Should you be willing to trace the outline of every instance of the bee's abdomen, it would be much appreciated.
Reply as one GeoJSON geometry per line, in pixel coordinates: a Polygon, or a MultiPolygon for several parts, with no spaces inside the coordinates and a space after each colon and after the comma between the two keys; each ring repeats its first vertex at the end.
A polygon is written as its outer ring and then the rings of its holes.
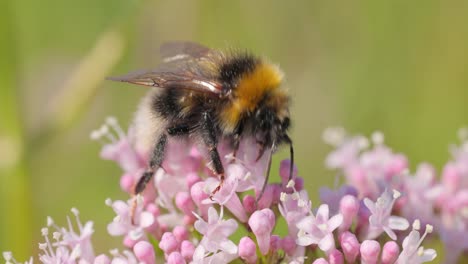
{"type": "Polygon", "coordinates": [[[182,95],[181,91],[174,89],[167,88],[159,93],[155,93],[152,99],[152,107],[156,115],[166,119],[172,120],[177,118],[179,114],[182,110],[182,106],[180,104],[180,99],[182,95]]]}

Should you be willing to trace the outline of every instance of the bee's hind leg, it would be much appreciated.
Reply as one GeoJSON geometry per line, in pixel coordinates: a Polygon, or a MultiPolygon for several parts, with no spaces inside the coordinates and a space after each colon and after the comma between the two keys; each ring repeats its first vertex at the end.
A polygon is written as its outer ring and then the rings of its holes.
{"type": "Polygon", "coordinates": [[[205,112],[202,114],[201,127],[200,125],[201,130],[201,134],[203,142],[207,147],[209,152],[209,156],[212,162],[214,171],[219,177],[220,181],[217,187],[211,192],[211,197],[218,192],[221,188],[224,182],[225,177],[224,173],[224,169],[217,149],[217,137],[215,127],[212,119],[209,112],[205,112]]]}
{"type": "Polygon", "coordinates": [[[167,143],[167,136],[164,132],[159,138],[154,148],[150,158],[149,165],[148,169],[144,172],[142,176],[139,180],[135,188],[135,195],[137,195],[141,193],[145,190],[147,184],[151,179],[152,178],[157,167],[161,167],[164,157],[164,155],[167,143]]]}
{"type": "MultiPolygon", "coordinates": [[[[151,155],[151,156],[148,168],[143,174],[137,183],[134,190],[134,194],[137,196],[142,193],[145,189],[147,184],[152,178],[157,167],[161,167],[162,162],[164,158],[164,155],[167,143],[167,136],[164,132],[158,139],[156,144],[151,155]]],[[[134,225],[134,218],[135,212],[137,205],[137,197],[135,197],[131,210],[131,221],[134,225]]]]}
{"type": "MultiPolygon", "coordinates": [[[[189,125],[177,125],[167,128],[167,133],[168,134],[164,133],[159,137],[151,155],[148,168],[143,174],[136,185],[135,190],[135,195],[139,195],[145,190],[146,186],[153,176],[155,172],[158,167],[162,168],[161,166],[164,159],[165,151],[167,144],[168,136],[179,136],[187,134],[190,132],[189,125]]],[[[134,215],[137,203],[136,198],[135,200],[132,209],[131,217],[133,222],[134,215]]]]}

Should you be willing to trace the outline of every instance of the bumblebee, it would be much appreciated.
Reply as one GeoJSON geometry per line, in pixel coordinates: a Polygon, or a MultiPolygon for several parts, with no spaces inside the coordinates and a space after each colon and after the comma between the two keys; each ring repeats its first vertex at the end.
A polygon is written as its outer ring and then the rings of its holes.
{"type": "MultiPolygon", "coordinates": [[[[212,194],[220,190],[224,180],[224,169],[216,146],[220,140],[229,140],[235,154],[243,137],[254,137],[259,147],[257,160],[264,155],[265,150],[270,149],[269,168],[271,164],[271,155],[281,144],[289,144],[291,157],[290,180],[292,176],[293,160],[294,155],[292,142],[288,134],[290,126],[290,98],[286,90],[281,87],[283,75],[277,66],[247,52],[223,51],[216,50],[191,42],[170,42],[162,45],[160,51],[163,62],[159,67],[152,71],[133,73],[120,77],[111,77],[110,80],[125,82],[144,86],[153,87],[143,99],[136,113],[133,124],[134,136],[133,143],[136,148],[150,154],[147,168],[135,187],[135,194],[140,194],[153,176],[156,169],[162,165],[169,137],[184,138],[201,142],[206,148],[214,172],[221,181],[212,194]]],[[[268,181],[269,167],[261,195],[268,181]]]]}

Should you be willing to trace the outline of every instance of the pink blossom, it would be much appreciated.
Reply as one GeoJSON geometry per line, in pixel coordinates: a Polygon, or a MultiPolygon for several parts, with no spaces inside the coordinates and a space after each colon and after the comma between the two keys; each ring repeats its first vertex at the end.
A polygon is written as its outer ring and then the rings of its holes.
{"type": "Polygon", "coordinates": [[[121,253],[116,249],[112,250],[110,252],[113,257],[111,264],[138,264],[138,261],[131,251],[125,250],[121,253]]]}
{"type": "Polygon", "coordinates": [[[348,231],[345,232],[340,235],[340,244],[344,254],[346,261],[350,263],[354,263],[356,259],[360,252],[360,244],[355,235],[348,231]]]}
{"type": "Polygon", "coordinates": [[[380,250],[380,245],[377,241],[373,240],[366,240],[364,241],[363,241],[360,248],[361,258],[361,263],[364,264],[377,264],[380,250]]]}
{"type": "Polygon", "coordinates": [[[299,228],[299,232],[297,240],[297,244],[303,246],[307,246],[313,244],[318,244],[319,248],[324,251],[327,252],[335,248],[335,244],[332,232],[343,222],[343,216],[340,214],[338,214],[329,219],[329,212],[328,205],[322,204],[317,211],[316,216],[310,215],[305,217],[297,223],[297,227],[299,228]]]}
{"type": "MultiPolygon", "coordinates": [[[[193,260],[194,262],[203,263],[206,261],[218,261],[230,259],[234,259],[237,253],[237,247],[228,237],[235,232],[238,226],[237,222],[233,219],[223,220],[223,210],[221,206],[220,216],[213,207],[210,207],[208,211],[208,221],[203,220],[200,216],[196,215],[198,219],[194,226],[197,231],[203,235],[203,237],[195,251],[193,260]],[[206,254],[213,254],[209,256],[206,254]]],[[[221,262],[212,262],[216,264],[221,262]]],[[[229,260],[224,263],[230,262],[229,260]]]]}
{"type": "Polygon", "coordinates": [[[51,217],[48,217],[47,222],[48,227],[52,227],[57,231],[53,232],[53,243],[49,239],[49,228],[42,228],[42,234],[45,240],[45,243],[40,243],[39,248],[43,252],[39,254],[39,259],[44,263],[54,263],[58,262],[69,263],[80,260],[90,262],[94,261],[94,252],[91,241],[91,236],[94,232],[93,227],[93,223],[89,221],[83,226],[79,218],[79,213],[77,209],[72,208],[72,212],[75,216],[78,233],[76,232],[70,219],[67,216],[68,225],[68,229],[56,225],[53,221],[51,217]]]}
{"type": "Polygon", "coordinates": [[[296,237],[298,233],[299,229],[297,227],[297,223],[306,216],[310,212],[311,206],[307,191],[303,190],[299,192],[293,192],[292,194],[282,193],[281,196],[281,202],[279,206],[279,210],[282,216],[286,219],[288,226],[288,234],[296,237]]]}
{"type": "Polygon", "coordinates": [[[428,164],[419,165],[414,177],[408,176],[404,178],[404,186],[405,202],[403,207],[402,205],[402,214],[411,221],[418,219],[425,223],[429,223],[433,222],[434,216],[434,207],[435,197],[441,193],[439,192],[434,185],[436,176],[434,168],[428,164]]]}
{"type": "Polygon", "coordinates": [[[391,264],[395,263],[398,258],[400,251],[399,247],[396,242],[392,241],[389,241],[385,243],[383,248],[382,250],[381,263],[384,264],[391,264]]]}
{"type": "Polygon", "coordinates": [[[328,204],[330,212],[334,214],[339,212],[340,203],[342,198],[346,195],[356,196],[356,198],[358,194],[357,191],[354,187],[348,185],[344,185],[339,188],[335,190],[325,187],[321,187],[319,190],[320,200],[324,203],[328,204]]]}
{"type": "Polygon", "coordinates": [[[167,258],[167,264],[185,264],[186,262],[184,258],[181,254],[182,253],[176,252],[172,252],[167,258]]]}
{"type": "Polygon", "coordinates": [[[367,198],[363,199],[366,206],[370,211],[371,215],[369,218],[369,230],[367,236],[370,239],[375,238],[385,231],[394,241],[396,239],[396,235],[392,230],[405,230],[408,228],[409,224],[405,218],[391,215],[393,205],[396,199],[400,197],[400,192],[394,191],[392,196],[390,191],[386,190],[377,200],[374,204],[371,200],[367,198]]]}
{"type": "Polygon", "coordinates": [[[106,204],[111,207],[117,215],[114,219],[108,226],[108,233],[114,236],[128,235],[132,240],[136,241],[144,238],[145,236],[144,229],[149,227],[153,224],[155,220],[153,214],[147,211],[143,211],[143,204],[140,202],[138,202],[132,220],[131,217],[131,209],[133,205],[134,200],[128,200],[127,202],[119,201],[112,202],[110,199],[106,200],[106,204]]]}
{"type": "Polygon", "coordinates": [[[140,262],[143,262],[147,264],[153,264],[156,262],[155,257],[155,253],[153,247],[149,242],[145,241],[140,241],[134,246],[133,250],[136,257],[140,262]]]}
{"type": "Polygon", "coordinates": [[[242,259],[246,261],[246,263],[252,264],[257,262],[256,246],[252,239],[248,237],[242,237],[239,243],[239,255],[242,259]]]}
{"type": "Polygon", "coordinates": [[[187,240],[185,240],[181,242],[180,251],[181,255],[185,258],[186,261],[191,261],[195,251],[195,247],[194,247],[193,243],[187,240]]]}
{"type": "Polygon", "coordinates": [[[350,195],[346,195],[341,199],[340,203],[340,207],[339,211],[342,216],[343,214],[343,223],[340,225],[339,230],[342,231],[348,230],[351,226],[358,213],[360,204],[358,199],[354,196],[350,195]]]}
{"type": "Polygon", "coordinates": [[[131,173],[137,171],[145,166],[145,163],[141,156],[137,153],[131,145],[127,135],[124,132],[114,117],[110,117],[106,119],[106,123],[99,129],[92,132],[90,137],[94,140],[99,140],[104,143],[101,153],[101,157],[104,159],[112,160],[118,163],[125,172],[129,172],[131,173]],[[114,133],[108,130],[113,128],[114,133]]]}
{"type": "Polygon", "coordinates": [[[249,219],[248,223],[256,237],[260,250],[261,254],[267,254],[269,249],[270,243],[270,239],[271,233],[276,223],[275,218],[274,212],[270,209],[262,209],[262,210],[254,212],[249,219]]]}
{"type": "Polygon", "coordinates": [[[312,264],[329,264],[329,263],[326,259],[322,258],[319,258],[315,260],[314,261],[312,264]]]}
{"type": "Polygon", "coordinates": [[[164,253],[169,255],[171,253],[179,250],[179,246],[180,244],[176,237],[170,232],[165,232],[162,236],[159,246],[164,252],[164,253]]]}
{"type": "Polygon", "coordinates": [[[432,261],[437,255],[434,249],[425,249],[420,246],[427,234],[432,232],[432,226],[428,225],[427,224],[425,232],[421,237],[419,231],[420,227],[420,223],[417,219],[413,225],[413,229],[407,237],[403,241],[403,249],[401,253],[398,258],[397,263],[400,264],[417,264],[432,261]]]}
{"type": "Polygon", "coordinates": [[[329,254],[328,259],[329,257],[329,263],[332,264],[343,264],[344,262],[343,254],[338,250],[337,249],[333,249],[329,254]]]}

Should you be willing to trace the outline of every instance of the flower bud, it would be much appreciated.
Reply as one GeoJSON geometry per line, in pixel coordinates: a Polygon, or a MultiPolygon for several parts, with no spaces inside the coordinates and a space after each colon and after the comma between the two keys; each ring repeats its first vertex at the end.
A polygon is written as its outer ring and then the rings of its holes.
{"type": "Polygon", "coordinates": [[[256,263],[257,261],[256,246],[255,244],[250,237],[242,237],[239,243],[238,253],[240,257],[248,263],[256,263]]]}

